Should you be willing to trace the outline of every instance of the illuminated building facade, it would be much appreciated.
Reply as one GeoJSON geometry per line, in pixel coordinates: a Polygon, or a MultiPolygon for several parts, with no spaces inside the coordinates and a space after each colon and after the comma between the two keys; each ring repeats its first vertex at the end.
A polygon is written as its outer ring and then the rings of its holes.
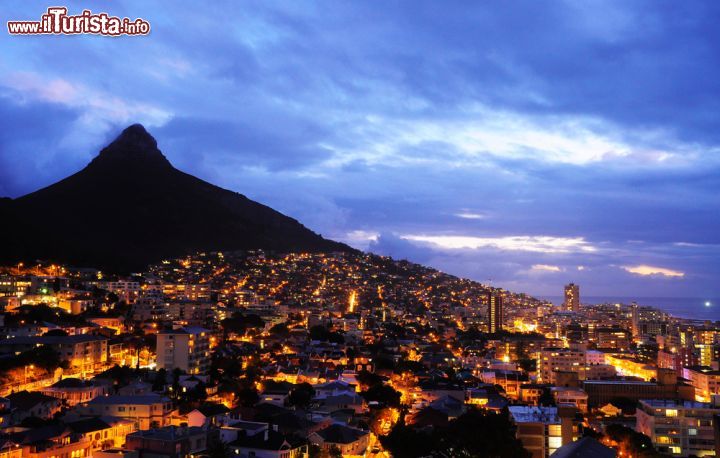
{"type": "Polygon", "coordinates": [[[490,333],[495,333],[503,329],[503,298],[498,294],[488,293],[488,329],[490,333]]]}
{"type": "Polygon", "coordinates": [[[209,353],[210,331],[199,327],[187,327],[169,331],[161,331],[157,336],[157,369],[165,369],[169,372],[177,368],[191,374],[197,374],[206,372],[210,360],[209,353]]]}
{"type": "Polygon", "coordinates": [[[683,377],[688,380],[695,390],[695,400],[702,402],[710,402],[713,395],[720,395],[720,371],[714,370],[710,367],[706,366],[692,366],[683,369],[683,377]]]}
{"type": "Polygon", "coordinates": [[[569,311],[578,312],[580,304],[580,297],[579,286],[573,283],[567,284],[564,289],[564,308],[569,311]]]}
{"type": "Polygon", "coordinates": [[[636,412],[637,421],[636,430],[649,437],[659,452],[669,454],[673,456],[714,456],[714,446],[713,415],[720,413],[720,407],[712,404],[692,401],[662,400],[641,400],[639,407],[636,412]]]}
{"type": "Polygon", "coordinates": [[[575,417],[577,410],[574,406],[562,405],[558,407],[546,407],[512,406],[508,408],[512,420],[516,426],[516,436],[522,443],[524,448],[530,452],[533,458],[547,458],[563,445],[567,444],[577,439],[579,429],[575,417]]]}
{"type": "Polygon", "coordinates": [[[68,363],[69,371],[87,374],[101,371],[107,369],[108,338],[100,336],[86,335],[72,335],[68,336],[38,336],[16,337],[0,341],[0,352],[7,353],[15,353],[29,350],[44,345],[51,347],[57,352],[62,360],[68,363]]]}

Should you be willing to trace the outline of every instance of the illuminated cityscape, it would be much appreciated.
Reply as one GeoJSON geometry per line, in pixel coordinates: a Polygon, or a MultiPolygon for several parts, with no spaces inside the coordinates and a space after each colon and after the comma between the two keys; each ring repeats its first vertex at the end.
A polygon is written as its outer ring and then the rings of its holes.
{"type": "MultiPolygon", "coordinates": [[[[652,307],[629,304],[579,305],[574,311],[534,298],[451,276],[416,264],[368,254],[273,254],[257,250],[246,252],[210,252],[164,261],[132,276],[46,264],[9,266],[0,274],[0,303],[5,309],[0,351],[6,355],[3,376],[4,426],[17,429],[29,424],[62,424],[72,428],[108,433],[108,441],[85,440],[83,435],[57,436],[48,429],[46,453],[85,456],[161,451],[172,442],[192,456],[209,453],[219,438],[233,456],[260,456],[280,441],[287,445],[267,456],[404,456],[407,445],[395,441],[399,431],[442,431],[457,418],[472,418],[480,424],[506,415],[508,437],[533,457],[546,457],[590,434],[609,450],[633,456],[638,452],[635,431],[646,435],[642,446],[673,456],[704,456],[714,454],[713,418],[720,413],[719,327],[715,323],[678,319],[652,307]],[[677,434],[663,426],[670,412],[680,418],[677,434]],[[656,404],[673,408],[658,414],[656,404]]],[[[39,445],[14,444],[16,457],[33,456],[39,445]]],[[[577,297],[578,285],[570,285],[570,302],[577,297]]]]}
{"type": "Polygon", "coordinates": [[[314,1],[102,2],[4,0],[0,52],[0,458],[699,458],[720,456],[720,2],[536,0],[470,1],[314,1]]]}

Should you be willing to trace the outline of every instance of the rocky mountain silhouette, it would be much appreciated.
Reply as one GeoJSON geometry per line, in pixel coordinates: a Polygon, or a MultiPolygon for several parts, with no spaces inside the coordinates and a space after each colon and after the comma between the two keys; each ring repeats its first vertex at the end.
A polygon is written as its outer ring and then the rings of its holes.
{"type": "Polygon", "coordinates": [[[2,248],[0,252],[0,263],[6,264],[39,259],[121,272],[140,270],[149,264],[164,259],[202,251],[262,249],[279,252],[316,252],[355,251],[349,246],[323,238],[293,219],[235,192],[218,187],[174,168],[158,148],[156,140],[138,123],[127,128],[82,170],[52,185],[16,199],[0,198],[2,248]]]}

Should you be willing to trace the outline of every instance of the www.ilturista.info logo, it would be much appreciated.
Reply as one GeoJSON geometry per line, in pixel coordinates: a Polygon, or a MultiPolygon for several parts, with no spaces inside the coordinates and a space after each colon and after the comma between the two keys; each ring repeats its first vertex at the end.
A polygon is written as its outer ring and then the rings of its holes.
{"type": "Polygon", "coordinates": [[[110,16],[106,13],[93,13],[89,10],[83,10],[80,15],[68,16],[66,7],[49,7],[46,14],[43,14],[39,21],[7,21],[8,32],[13,35],[62,34],[91,34],[111,36],[132,35],[146,35],[150,33],[150,23],[141,18],[133,19],[110,16]]]}

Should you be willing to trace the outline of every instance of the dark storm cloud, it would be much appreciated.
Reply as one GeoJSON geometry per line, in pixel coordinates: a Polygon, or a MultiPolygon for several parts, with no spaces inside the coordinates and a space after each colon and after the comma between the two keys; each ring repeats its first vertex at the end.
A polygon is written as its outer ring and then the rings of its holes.
{"type": "Polygon", "coordinates": [[[195,157],[208,155],[210,160],[221,162],[231,161],[231,165],[238,167],[263,167],[273,170],[304,168],[328,159],[331,155],[330,151],[317,145],[318,139],[323,137],[323,129],[319,126],[298,120],[281,130],[274,128],[278,124],[271,120],[256,120],[253,125],[227,120],[211,120],[179,117],[173,119],[154,132],[167,150],[181,157],[195,157]]]}
{"type": "Polygon", "coordinates": [[[64,137],[81,114],[77,111],[53,104],[32,102],[15,103],[16,94],[7,93],[0,95],[0,117],[2,124],[0,131],[0,197],[16,195],[18,190],[29,192],[36,189],[40,185],[48,184],[60,174],[68,174],[74,172],[82,163],[73,159],[72,152],[60,146],[64,137]]]}
{"type": "MultiPolygon", "coordinates": [[[[77,170],[126,125],[141,121],[157,138],[161,149],[177,167],[280,209],[323,234],[383,253],[429,264],[459,274],[530,292],[549,293],[572,279],[597,294],[717,293],[720,210],[720,43],[720,5],[714,2],[526,1],[487,3],[463,2],[325,2],[296,4],[265,2],[176,2],[170,7],[144,2],[113,2],[108,13],[150,20],[152,35],[140,38],[0,36],[0,122],[0,194],[18,196],[77,170]],[[686,274],[682,277],[631,273],[625,267],[649,266],[686,274]],[[451,248],[458,239],[482,245],[471,249],[451,248]],[[435,244],[417,241],[417,237],[448,237],[435,244]],[[515,240],[524,240],[533,249],[515,249],[515,240]],[[566,252],[553,252],[564,243],[574,247],[566,252]]],[[[37,0],[4,3],[8,19],[38,18],[48,5],[37,0]]],[[[71,12],[87,5],[69,4],[71,12]]]]}

